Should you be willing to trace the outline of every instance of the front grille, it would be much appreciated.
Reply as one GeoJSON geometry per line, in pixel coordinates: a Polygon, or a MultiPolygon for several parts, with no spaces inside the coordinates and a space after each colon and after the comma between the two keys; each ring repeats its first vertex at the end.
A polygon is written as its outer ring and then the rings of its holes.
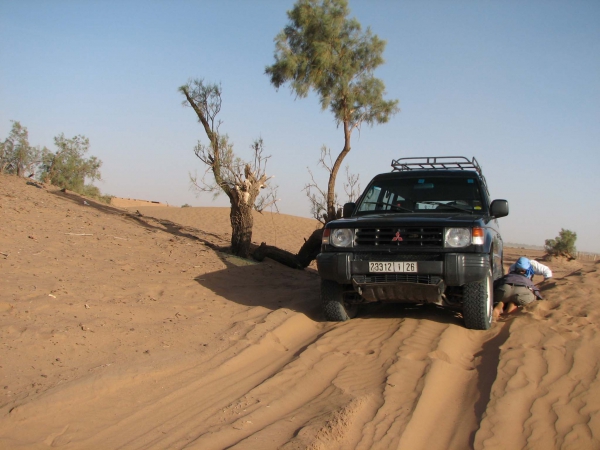
{"type": "Polygon", "coordinates": [[[408,274],[367,274],[365,275],[357,275],[353,276],[353,280],[356,284],[377,283],[392,283],[396,282],[413,283],[436,285],[442,280],[439,276],[408,274]]]}
{"type": "Polygon", "coordinates": [[[355,247],[367,246],[394,247],[400,248],[405,247],[443,247],[443,227],[388,227],[386,228],[362,228],[356,229],[355,247]]]}

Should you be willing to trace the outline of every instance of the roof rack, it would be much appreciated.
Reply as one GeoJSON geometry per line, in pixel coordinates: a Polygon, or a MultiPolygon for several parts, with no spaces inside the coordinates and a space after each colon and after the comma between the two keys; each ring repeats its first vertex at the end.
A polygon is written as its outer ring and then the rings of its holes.
{"type": "Polygon", "coordinates": [[[412,157],[393,159],[391,165],[394,172],[417,170],[474,170],[479,174],[489,198],[489,192],[487,187],[487,183],[483,175],[482,170],[474,156],[471,160],[462,156],[439,156],[437,157],[412,157]]]}

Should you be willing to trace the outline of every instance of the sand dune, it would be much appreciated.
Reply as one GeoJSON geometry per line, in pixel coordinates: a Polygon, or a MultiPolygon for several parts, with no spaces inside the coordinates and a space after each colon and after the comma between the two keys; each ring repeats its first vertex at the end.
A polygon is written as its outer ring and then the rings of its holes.
{"type": "MultiPolygon", "coordinates": [[[[319,279],[313,268],[298,272],[268,260],[257,265],[222,252],[229,240],[228,208],[140,207],[120,209],[87,201],[73,194],[38,188],[14,177],[0,176],[0,388],[0,448],[131,449],[520,449],[600,449],[600,335],[598,331],[600,304],[598,264],[590,261],[548,261],[556,276],[542,288],[545,299],[483,331],[465,330],[460,315],[437,308],[376,305],[362,310],[357,318],[345,323],[324,322],[319,305],[319,279]]],[[[256,215],[253,239],[295,252],[317,224],[313,220],[284,215],[256,215]]],[[[537,251],[506,249],[504,262],[508,265],[520,256],[542,257],[537,251]]]]}

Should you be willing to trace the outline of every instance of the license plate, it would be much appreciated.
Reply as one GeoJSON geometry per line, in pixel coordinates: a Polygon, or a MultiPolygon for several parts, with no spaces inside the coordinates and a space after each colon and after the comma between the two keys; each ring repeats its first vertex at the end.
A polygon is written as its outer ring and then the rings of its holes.
{"type": "Polygon", "coordinates": [[[396,273],[399,272],[417,272],[417,262],[399,262],[369,262],[369,272],[375,273],[382,272],[396,273]]]}

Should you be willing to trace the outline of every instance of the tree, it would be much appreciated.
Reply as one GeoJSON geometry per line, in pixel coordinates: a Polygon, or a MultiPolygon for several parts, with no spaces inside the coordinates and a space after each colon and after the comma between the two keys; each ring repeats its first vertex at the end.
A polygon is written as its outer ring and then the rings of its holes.
{"type": "Polygon", "coordinates": [[[570,258],[575,258],[576,250],[575,244],[577,236],[575,232],[569,230],[561,229],[558,236],[553,239],[549,239],[545,240],[545,249],[548,254],[552,256],[566,256],[570,258]]]}
{"type": "Polygon", "coordinates": [[[180,87],[179,91],[185,96],[184,106],[188,106],[193,109],[203,127],[209,142],[206,146],[199,141],[194,150],[195,154],[206,166],[205,174],[199,181],[197,177],[191,177],[192,185],[200,191],[211,192],[216,195],[222,192],[226,194],[231,204],[230,219],[232,229],[231,244],[231,251],[235,255],[247,258],[250,254],[253,223],[252,209],[260,212],[276,202],[274,188],[265,196],[260,197],[261,190],[267,188],[270,177],[266,177],[266,164],[270,156],[263,156],[264,146],[262,138],[256,140],[251,147],[254,155],[253,161],[246,162],[235,156],[227,135],[220,133],[219,129],[222,122],[216,118],[221,111],[222,101],[221,85],[206,83],[200,79],[195,79],[180,87]],[[207,173],[212,173],[212,181],[206,181],[207,173]]]}
{"type": "Polygon", "coordinates": [[[86,189],[85,180],[101,180],[100,170],[102,162],[94,156],[87,158],[83,157],[89,150],[89,139],[81,135],[79,135],[67,140],[62,133],[53,139],[57,148],[57,153],[47,152],[43,157],[41,180],[52,184],[59,187],[68,189],[83,194],[86,189]]]}
{"type": "Polygon", "coordinates": [[[10,133],[3,143],[0,143],[0,173],[6,173],[15,174],[18,176],[25,176],[26,171],[35,172],[35,166],[39,164],[42,151],[37,147],[33,147],[29,145],[27,128],[22,126],[19,121],[12,121],[13,125],[10,133]]]}
{"type": "MultiPolygon", "coordinates": [[[[308,171],[312,181],[305,185],[304,190],[309,200],[311,208],[311,212],[314,218],[323,224],[327,224],[327,192],[321,188],[315,180],[313,173],[309,167],[308,171]]],[[[360,185],[359,181],[360,175],[351,173],[348,164],[345,168],[346,176],[346,180],[343,184],[345,193],[346,193],[348,202],[354,202],[360,194],[360,185]]],[[[319,159],[318,164],[331,174],[333,167],[333,162],[330,150],[324,146],[321,149],[321,155],[319,159]]],[[[334,204],[338,204],[337,193],[334,196],[334,204]]]]}
{"type": "Polygon", "coordinates": [[[349,12],[347,0],[298,0],[293,9],[288,12],[289,24],[276,37],[275,63],[264,70],[277,89],[288,82],[292,91],[299,97],[306,97],[312,89],[318,95],[323,110],[328,108],[333,114],[337,125],[342,127],[344,138],[344,146],[330,168],[326,197],[325,223],[338,217],[335,201],[335,185],[337,174],[344,159],[351,149],[351,137],[353,130],[358,129],[365,123],[371,126],[377,123],[385,123],[398,111],[397,100],[384,101],[385,88],[384,83],[373,75],[374,70],[384,62],[382,55],[386,44],[368,29],[363,34],[359,21],[348,18],[349,12]]]}

